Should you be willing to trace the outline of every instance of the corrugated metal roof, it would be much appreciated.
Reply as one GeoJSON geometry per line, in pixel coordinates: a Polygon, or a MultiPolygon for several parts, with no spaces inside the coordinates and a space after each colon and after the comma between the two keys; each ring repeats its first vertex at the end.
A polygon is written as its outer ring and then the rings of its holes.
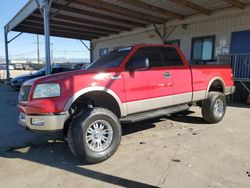
{"type": "MultiPolygon", "coordinates": [[[[89,39],[97,38],[100,36],[107,35],[133,29],[137,27],[144,27],[149,24],[156,23],[154,24],[164,23],[172,19],[180,19],[186,16],[198,14],[207,14],[206,11],[213,12],[216,10],[222,10],[234,6],[225,0],[187,0],[193,5],[197,5],[196,8],[182,4],[181,1],[167,0],[107,0],[75,0],[71,2],[67,0],[53,0],[51,11],[51,34],[55,36],[60,36],[72,38],[89,39]],[[202,10],[198,8],[202,7],[206,10],[202,10]]],[[[21,31],[25,32],[43,34],[43,20],[37,7],[31,6],[26,6],[7,25],[10,30],[21,31]],[[28,16],[24,14],[26,7],[30,7],[29,13],[32,13],[28,16]]],[[[240,2],[245,4],[250,3],[250,0],[240,0],[240,2]]],[[[33,5],[36,0],[31,0],[27,3],[33,5]]]]}
{"type": "Polygon", "coordinates": [[[243,3],[246,3],[244,4],[250,3],[250,0],[239,0],[243,3]]]}
{"type": "MultiPolygon", "coordinates": [[[[127,3],[120,2],[119,0],[102,0],[102,1],[110,4],[117,5],[117,6],[131,10],[137,11],[142,13],[145,14],[160,17],[158,18],[169,19],[172,17],[168,16],[168,17],[158,13],[159,12],[155,12],[148,10],[146,10],[140,7],[133,6],[127,3]]],[[[153,5],[152,3],[151,5],[153,5]]]]}
{"type": "Polygon", "coordinates": [[[103,15],[103,19],[105,15],[106,16],[110,16],[118,18],[125,19],[132,21],[136,21],[137,22],[146,24],[146,22],[142,20],[134,18],[130,18],[125,16],[120,15],[105,11],[92,8],[84,6],[77,4],[72,3],[72,4],[69,5],[69,7],[78,8],[82,10],[83,11],[88,11],[93,13],[97,13],[103,15]]]}
{"type": "Polygon", "coordinates": [[[143,2],[154,5],[155,6],[168,10],[174,12],[184,15],[184,16],[196,14],[197,12],[191,9],[180,5],[167,0],[161,1],[163,0],[142,0],[143,2]]]}
{"type": "Polygon", "coordinates": [[[225,8],[231,7],[233,5],[231,5],[225,1],[221,0],[188,0],[191,2],[200,6],[205,7],[210,10],[215,10],[225,8]]]}

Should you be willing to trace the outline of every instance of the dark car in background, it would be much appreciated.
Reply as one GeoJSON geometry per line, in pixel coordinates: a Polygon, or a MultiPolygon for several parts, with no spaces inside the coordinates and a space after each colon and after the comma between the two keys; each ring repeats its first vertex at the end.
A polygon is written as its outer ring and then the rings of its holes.
{"type": "MultiPolygon", "coordinates": [[[[23,83],[27,81],[28,80],[35,78],[42,77],[40,76],[45,76],[46,74],[46,70],[47,69],[44,68],[40,69],[40,70],[33,73],[21,75],[13,78],[11,81],[11,87],[17,90],[19,90],[23,83]]],[[[72,71],[76,70],[77,69],[73,69],[66,67],[52,67],[52,72],[50,73],[54,74],[63,72],[72,71]]]]}

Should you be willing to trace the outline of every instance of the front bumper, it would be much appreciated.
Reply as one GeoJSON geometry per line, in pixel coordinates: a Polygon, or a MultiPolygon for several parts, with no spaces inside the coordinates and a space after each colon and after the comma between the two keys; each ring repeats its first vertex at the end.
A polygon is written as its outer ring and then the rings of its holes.
{"type": "Polygon", "coordinates": [[[24,113],[21,112],[19,116],[19,124],[28,129],[34,131],[51,131],[49,132],[59,131],[63,130],[64,124],[67,119],[68,119],[69,115],[67,112],[57,115],[28,115],[24,113]]]}

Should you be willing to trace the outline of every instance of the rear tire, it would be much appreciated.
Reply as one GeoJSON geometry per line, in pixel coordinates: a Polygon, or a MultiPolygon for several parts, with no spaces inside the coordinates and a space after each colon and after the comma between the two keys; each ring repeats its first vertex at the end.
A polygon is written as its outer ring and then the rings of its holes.
{"type": "Polygon", "coordinates": [[[223,118],[226,111],[226,100],[224,95],[222,94],[224,93],[216,92],[209,92],[208,97],[206,100],[202,102],[202,107],[201,105],[202,111],[202,115],[204,120],[210,123],[216,123],[220,122],[223,118]]]}
{"type": "Polygon", "coordinates": [[[86,112],[79,115],[73,119],[69,127],[68,132],[68,143],[69,147],[72,152],[76,157],[89,163],[96,163],[101,162],[107,159],[114,154],[118,147],[120,143],[122,132],[120,123],[118,119],[115,114],[108,110],[103,108],[92,108],[86,112]]]}

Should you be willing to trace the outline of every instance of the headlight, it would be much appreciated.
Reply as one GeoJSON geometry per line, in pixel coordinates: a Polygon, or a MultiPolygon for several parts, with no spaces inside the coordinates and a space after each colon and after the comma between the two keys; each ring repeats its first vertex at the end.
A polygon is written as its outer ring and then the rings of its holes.
{"type": "Polygon", "coordinates": [[[33,96],[34,99],[43,98],[55,97],[60,96],[60,85],[57,83],[49,83],[45,84],[38,84],[35,89],[33,96]]]}

